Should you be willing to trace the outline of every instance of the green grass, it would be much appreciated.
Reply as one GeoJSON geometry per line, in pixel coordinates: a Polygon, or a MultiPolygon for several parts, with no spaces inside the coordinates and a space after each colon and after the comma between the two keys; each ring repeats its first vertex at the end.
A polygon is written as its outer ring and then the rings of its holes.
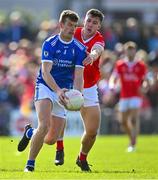
{"type": "Polygon", "coordinates": [[[75,165],[75,161],[79,151],[80,143],[80,137],[65,137],[65,164],[62,166],[56,167],[53,163],[55,152],[55,146],[44,145],[42,150],[39,155],[36,162],[36,171],[32,173],[24,173],[23,171],[28,155],[28,149],[21,153],[18,153],[16,149],[17,149],[18,138],[6,137],[0,137],[0,179],[78,179],[76,180],[82,179],[86,180],[87,179],[138,179],[158,179],[158,136],[154,135],[149,136],[139,136],[137,147],[137,151],[133,153],[128,153],[125,151],[128,143],[128,140],[126,136],[112,136],[98,137],[96,143],[88,157],[89,163],[93,164],[91,173],[87,173],[81,172],[79,168],[75,165]]]}

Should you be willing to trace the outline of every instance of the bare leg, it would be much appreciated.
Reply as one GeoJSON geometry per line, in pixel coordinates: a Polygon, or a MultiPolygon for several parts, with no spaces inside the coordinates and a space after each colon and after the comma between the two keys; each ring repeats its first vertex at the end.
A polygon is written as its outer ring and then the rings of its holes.
{"type": "Polygon", "coordinates": [[[139,109],[133,109],[130,111],[131,117],[131,144],[133,147],[136,143],[136,139],[139,133],[139,109]]]}
{"type": "Polygon", "coordinates": [[[93,106],[91,107],[86,107],[82,108],[81,113],[81,114],[83,118],[83,120],[85,131],[82,137],[81,144],[82,142],[81,147],[81,152],[85,154],[88,154],[94,144],[94,143],[96,139],[97,132],[99,128],[100,124],[100,107],[98,106],[93,106]]]}
{"type": "Polygon", "coordinates": [[[58,142],[56,141],[60,138],[64,136],[64,130],[66,122],[65,118],[61,118],[56,116],[52,116],[52,117],[48,133],[47,134],[45,137],[44,142],[49,145],[52,145],[56,143],[57,142],[57,147],[57,149],[54,163],[56,164],[54,165],[63,165],[64,163],[64,156],[63,145],[63,141],[58,141],[58,142]]]}
{"type": "Polygon", "coordinates": [[[38,101],[35,102],[35,106],[38,118],[38,126],[37,130],[35,134],[32,138],[30,147],[29,160],[35,160],[39,152],[43,145],[44,138],[48,131],[49,124],[51,116],[52,104],[49,99],[46,99],[38,101]]]}
{"type": "Polygon", "coordinates": [[[123,129],[127,134],[130,140],[131,140],[132,136],[131,129],[129,125],[128,121],[130,117],[130,111],[128,110],[129,111],[121,112],[120,111],[120,115],[122,127],[123,129]]]}
{"type": "Polygon", "coordinates": [[[51,145],[55,143],[56,143],[57,140],[61,137],[63,137],[64,133],[65,123],[66,125],[66,120],[63,118],[58,117],[56,116],[52,116],[52,118],[50,124],[49,130],[47,134],[44,139],[44,142],[47,144],[51,145]]]}

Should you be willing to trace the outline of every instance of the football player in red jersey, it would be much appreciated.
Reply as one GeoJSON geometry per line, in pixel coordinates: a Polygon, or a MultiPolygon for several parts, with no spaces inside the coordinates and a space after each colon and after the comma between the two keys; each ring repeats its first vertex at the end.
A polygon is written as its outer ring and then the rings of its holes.
{"type": "MultiPolygon", "coordinates": [[[[101,27],[101,24],[104,18],[104,16],[102,12],[97,9],[90,9],[86,14],[83,27],[78,27],[76,30],[75,34],[75,38],[78,40],[87,47],[87,57],[84,59],[83,64],[85,65],[84,72],[84,87],[83,91],[84,101],[84,105],[82,109],[81,110],[81,114],[83,119],[84,129],[84,133],[82,137],[80,152],[78,157],[76,163],[81,169],[83,171],[91,171],[87,161],[87,156],[92,147],[95,142],[97,133],[100,125],[100,109],[98,97],[97,87],[97,83],[100,77],[99,66],[99,61],[101,53],[104,51],[104,39],[100,32],[98,31],[101,27]]],[[[63,138],[61,137],[57,142],[57,149],[55,163],[57,165],[61,165],[64,163],[63,142],[63,138]]],[[[44,138],[47,142],[51,141],[50,137],[52,137],[48,134],[49,135],[44,138]]],[[[51,128],[50,131],[51,133],[51,128]]]]}
{"type": "Polygon", "coordinates": [[[104,39],[103,37],[98,30],[101,28],[101,24],[104,18],[104,16],[102,12],[96,9],[90,9],[86,14],[86,16],[84,22],[84,26],[76,29],[75,36],[78,40],[86,46],[89,54],[85,60],[83,62],[84,66],[85,64],[84,75],[84,90],[83,88],[84,102],[85,100],[84,106],[81,110],[81,114],[83,119],[84,129],[84,133],[82,137],[80,151],[79,155],[77,159],[76,164],[84,171],[89,171],[90,169],[87,162],[87,156],[93,146],[95,142],[97,133],[100,125],[100,109],[98,97],[97,87],[97,83],[100,78],[99,66],[99,62],[100,56],[104,49],[104,39]]]}
{"type": "Polygon", "coordinates": [[[136,45],[135,43],[130,41],[130,42],[125,43],[124,48],[125,52],[125,56],[123,59],[119,60],[116,62],[114,70],[109,81],[109,85],[112,90],[116,84],[116,83],[119,78],[120,88],[120,96],[119,107],[120,117],[121,123],[125,131],[128,135],[130,140],[130,143],[127,150],[128,152],[132,152],[135,150],[136,138],[138,134],[139,126],[139,110],[141,106],[142,101],[141,97],[141,93],[143,81],[144,81],[146,76],[147,70],[145,63],[143,61],[136,58],[136,45]]]}

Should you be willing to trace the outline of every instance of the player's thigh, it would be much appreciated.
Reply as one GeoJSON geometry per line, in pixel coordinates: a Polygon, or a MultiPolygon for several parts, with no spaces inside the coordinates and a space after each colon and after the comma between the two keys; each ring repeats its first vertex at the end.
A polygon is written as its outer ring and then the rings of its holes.
{"type": "Polygon", "coordinates": [[[39,121],[50,121],[52,108],[53,107],[54,95],[52,91],[46,86],[42,84],[37,84],[35,90],[34,104],[35,104],[36,111],[39,121]]]}
{"type": "Polygon", "coordinates": [[[64,126],[65,128],[65,123],[66,123],[65,119],[55,116],[52,116],[50,123],[49,129],[47,135],[45,137],[45,142],[50,142],[48,143],[54,144],[61,135],[63,132],[64,126]]]}
{"type": "Polygon", "coordinates": [[[139,111],[142,104],[142,99],[139,97],[134,97],[130,99],[130,105],[129,103],[131,117],[135,118],[139,116],[139,111]]]}
{"type": "Polygon", "coordinates": [[[100,125],[100,118],[101,120],[100,116],[101,112],[100,114],[100,107],[98,106],[90,106],[88,107],[83,107],[81,111],[81,113],[83,120],[85,129],[87,133],[93,133],[91,134],[97,133],[98,130],[100,125]]]}
{"type": "Polygon", "coordinates": [[[120,111],[119,114],[120,112],[120,123],[124,123],[122,124],[127,123],[128,120],[130,116],[130,111],[128,110],[124,111],[120,111]]]}
{"type": "Polygon", "coordinates": [[[54,101],[53,105],[53,109],[51,113],[52,114],[50,124],[49,130],[47,136],[52,138],[53,139],[59,138],[57,137],[60,136],[62,133],[65,126],[66,120],[66,111],[64,107],[60,105],[57,101],[54,101]]]}
{"type": "Polygon", "coordinates": [[[51,118],[52,104],[51,100],[49,99],[44,99],[36,101],[35,102],[35,107],[38,119],[39,122],[42,123],[44,122],[49,124],[51,118]]]}

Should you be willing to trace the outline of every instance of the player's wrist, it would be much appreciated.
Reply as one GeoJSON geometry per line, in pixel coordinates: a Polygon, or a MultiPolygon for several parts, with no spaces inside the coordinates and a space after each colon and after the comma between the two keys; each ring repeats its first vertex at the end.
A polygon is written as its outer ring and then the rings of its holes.
{"type": "Polygon", "coordinates": [[[62,91],[62,89],[58,88],[54,91],[59,95],[60,95],[62,91]]]}

